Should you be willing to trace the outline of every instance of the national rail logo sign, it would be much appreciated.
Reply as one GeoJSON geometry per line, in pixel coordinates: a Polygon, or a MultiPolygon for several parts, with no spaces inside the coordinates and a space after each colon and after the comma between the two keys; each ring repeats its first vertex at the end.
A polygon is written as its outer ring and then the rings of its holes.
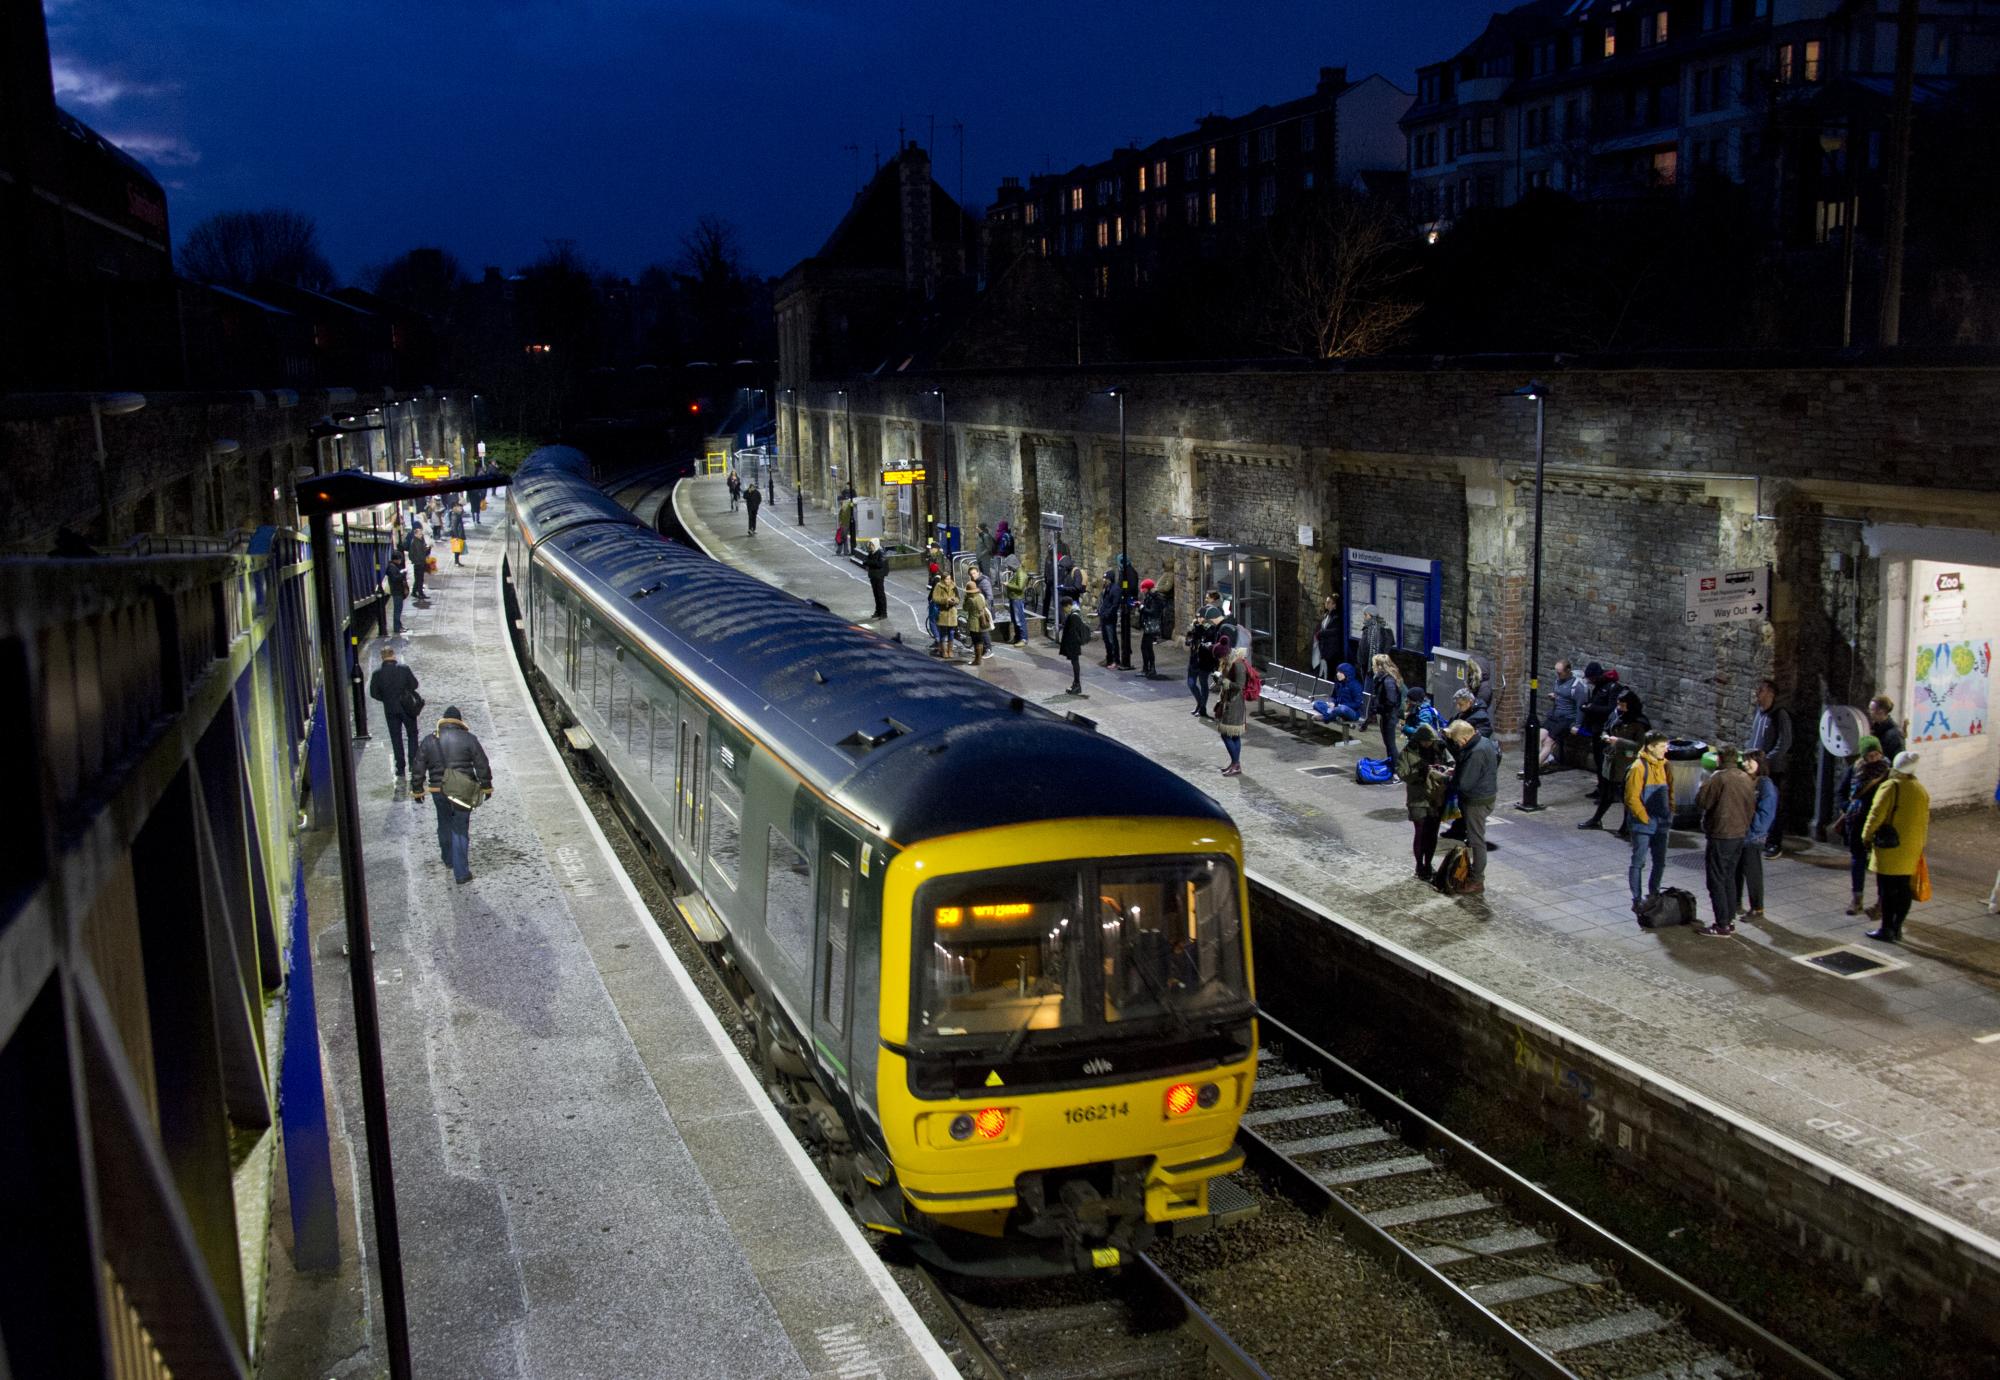
{"type": "Polygon", "coordinates": [[[1683,621],[1689,625],[1706,625],[1742,621],[1758,621],[1767,617],[1769,606],[1769,566],[1731,570],[1692,571],[1686,575],[1686,604],[1683,621]]]}

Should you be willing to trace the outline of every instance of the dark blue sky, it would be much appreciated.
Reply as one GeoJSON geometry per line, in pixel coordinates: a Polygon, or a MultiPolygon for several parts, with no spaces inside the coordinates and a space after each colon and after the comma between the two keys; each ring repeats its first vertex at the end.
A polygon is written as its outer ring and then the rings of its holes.
{"type": "Polygon", "coordinates": [[[1415,65],[1453,52],[1481,28],[1492,1],[1157,0],[1153,3],[980,3],[970,0],[354,0],[45,0],[60,102],[150,164],[169,188],[177,237],[212,211],[286,205],[316,217],[329,258],[345,276],[420,243],[443,243],[474,272],[487,262],[513,268],[539,255],[547,238],[569,238],[602,267],[626,273],[673,257],[680,234],[704,210],[734,221],[754,269],[775,274],[816,249],[846,205],[859,172],[894,150],[898,120],[934,148],[939,182],[955,193],[961,174],[954,120],[963,121],[965,196],[984,205],[1001,175],[1060,168],[1185,127],[1210,108],[1234,113],[1308,92],[1321,65],[1346,65],[1355,77],[1378,71],[1409,88],[1415,65]]]}

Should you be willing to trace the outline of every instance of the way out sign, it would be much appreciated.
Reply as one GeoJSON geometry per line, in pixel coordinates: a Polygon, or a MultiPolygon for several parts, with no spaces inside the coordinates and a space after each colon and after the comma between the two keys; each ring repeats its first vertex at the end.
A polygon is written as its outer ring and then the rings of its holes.
{"type": "Polygon", "coordinates": [[[1769,566],[1732,570],[1697,570],[1686,574],[1686,606],[1683,621],[1691,626],[1740,621],[1761,621],[1769,616],[1769,566]]]}

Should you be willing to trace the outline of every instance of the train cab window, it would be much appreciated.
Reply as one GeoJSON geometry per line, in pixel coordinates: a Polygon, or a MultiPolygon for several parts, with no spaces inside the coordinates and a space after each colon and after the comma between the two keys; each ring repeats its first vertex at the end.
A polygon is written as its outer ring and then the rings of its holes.
{"type": "Polygon", "coordinates": [[[929,924],[931,944],[927,960],[921,962],[920,1025],[922,1032],[940,1037],[1025,1034],[1085,1024],[1085,965],[1081,940],[1079,874],[1074,867],[1011,870],[1002,877],[947,878],[925,887],[920,903],[929,924]]]}
{"type": "Polygon", "coordinates": [[[1191,859],[1129,866],[1104,865],[1097,870],[1097,910],[1105,977],[1104,1018],[1108,1022],[1196,1012],[1246,1001],[1242,939],[1234,869],[1225,859],[1191,859]]]}
{"type": "Polygon", "coordinates": [[[767,849],[766,928],[777,956],[798,975],[801,985],[809,986],[813,938],[813,890],[809,861],[775,825],[768,828],[767,849]]]}
{"type": "Polygon", "coordinates": [[[711,870],[733,891],[737,887],[741,868],[743,799],[741,790],[727,767],[722,764],[718,750],[712,763],[709,778],[707,857],[711,870]]]}

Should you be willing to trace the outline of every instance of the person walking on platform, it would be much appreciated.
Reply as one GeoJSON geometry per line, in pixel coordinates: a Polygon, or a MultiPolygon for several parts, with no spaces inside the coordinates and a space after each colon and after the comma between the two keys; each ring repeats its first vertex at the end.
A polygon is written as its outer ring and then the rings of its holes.
{"type": "Polygon", "coordinates": [[[1417,880],[1430,881],[1433,874],[1433,860],[1438,840],[1449,758],[1437,731],[1427,724],[1420,724],[1396,758],[1397,773],[1405,783],[1407,813],[1412,825],[1412,850],[1417,880]]]}
{"type": "Polygon", "coordinates": [[[1002,584],[1002,593],[1007,602],[1007,606],[1013,630],[1013,640],[1016,645],[1024,645],[1027,639],[1027,628],[1025,599],[1028,576],[1024,566],[1018,563],[1009,568],[1002,584]]]}
{"type": "Polygon", "coordinates": [[[1150,579],[1140,581],[1139,619],[1141,635],[1142,673],[1147,680],[1161,679],[1157,670],[1155,649],[1158,638],[1163,628],[1163,606],[1157,594],[1156,582],[1150,579]]]}
{"type": "MultiPolygon", "coordinates": [[[[1765,677],[1759,683],[1755,696],[1755,708],[1746,747],[1764,753],[1769,775],[1781,792],[1793,745],[1793,721],[1789,710],[1777,704],[1777,686],[1774,680],[1765,677]]],[[[1782,851],[1783,828],[1781,808],[1763,847],[1763,857],[1776,859],[1782,851]]]]}
{"type": "Polygon", "coordinates": [[[431,547],[421,521],[414,521],[411,527],[407,541],[407,546],[412,573],[414,599],[418,608],[428,607],[425,584],[431,547]]]}
{"type": "Polygon", "coordinates": [[[436,809],[438,842],[442,860],[450,866],[459,885],[473,881],[469,860],[469,823],[471,810],[492,794],[492,772],[485,751],[454,705],[447,708],[435,731],[423,740],[421,747],[424,782],[436,809]]]}
{"type": "Polygon", "coordinates": [[[1240,754],[1242,738],[1247,726],[1248,712],[1245,694],[1248,682],[1248,651],[1224,634],[1217,642],[1221,665],[1217,674],[1219,691],[1214,715],[1215,725],[1222,736],[1230,761],[1221,771],[1222,775],[1237,776],[1241,774],[1240,754]]]}
{"type": "Polygon", "coordinates": [[[399,549],[392,548],[389,565],[385,577],[385,582],[393,613],[393,635],[403,635],[403,606],[410,593],[409,567],[405,553],[399,549]]]}
{"type": "Polygon", "coordinates": [[[1075,603],[1065,598],[1061,606],[1059,652],[1070,664],[1072,671],[1072,682],[1067,692],[1072,695],[1083,694],[1080,679],[1080,657],[1089,640],[1089,629],[1075,603]]]}
{"type": "Polygon", "coordinates": [[[1674,805],[1671,779],[1666,757],[1668,738],[1664,733],[1648,733],[1624,778],[1623,796],[1629,817],[1631,856],[1628,868],[1628,884],[1635,914],[1642,913],[1647,900],[1660,894],[1667,859],[1674,805]],[[1645,875],[1650,857],[1650,879],[1645,875]]]}
{"type": "Polygon", "coordinates": [[[856,505],[854,499],[844,497],[839,507],[837,554],[851,554],[856,548],[856,535],[855,531],[856,505]]]}
{"type": "Polygon", "coordinates": [[[1718,768],[1703,784],[1697,796],[1705,842],[1706,885],[1713,915],[1711,925],[1700,927],[1697,932],[1712,937],[1734,936],[1736,882],[1742,852],[1756,814],[1756,784],[1742,768],[1739,750],[1725,746],[1717,752],[1718,768]]]}
{"type": "Polygon", "coordinates": [[[1097,607],[1100,633],[1105,649],[1104,667],[1109,668],[1117,664],[1119,648],[1117,630],[1119,607],[1119,598],[1114,570],[1107,568],[1103,573],[1097,607]]]}
{"type": "Polygon", "coordinates": [[[756,531],[758,512],[763,500],[762,491],[753,485],[747,488],[743,496],[743,501],[747,512],[748,534],[754,535],[756,531]]]}
{"type": "Polygon", "coordinates": [[[1384,756],[1392,762],[1397,758],[1396,726],[1399,716],[1403,713],[1407,693],[1392,658],[1383,652],[1375,654],[1369,664],[1369,682],[1367,688],[1371,715],[1377,719],[1384,746],[1384,756]]]}
{"type": "Polygon", "coordinates": [[[463,505],[457,505],[452,508],[449,520],[449,528],[454,567],[463,567],[462,557],[466,547],[466,536],[465,513],[463,505]]]}
{"type": "MultiPolygon", "coordinates": [[[[425,702],[418,692],[419,680],[408,666],[399,662],[392,646],[384,645],[380,652],[381,663],[370,677],[369,696],[381,703],[393,753],[395,782],[403,782],[407,770],[413,770],[418,764],[418,716],[425,702]]],[[[410,782],[413,794],[421,796],[420,783],[413,776],[410,782]]]]}
{"type": "MultiPolygon", "coordinates": [[[[1878,789],[1889,774],[1890,763],[1877,736],[1865,735],[1857,742],[1857,755],[1841,776],[1835,795],[1836,811],[1835,832],[1843,838],[1850,855],[1851,902],[1845,913],[1849,915],[1863,914],[1865,907],[1865,885],[1869,870],[1869,848],[1862,836],[1869,809],[1878,789]]],[[[1878,885],[1878,904],[1868,914],[1879,921],[1880,911],[1878,885]]]]}
{"type": "Polygon", "coordinates": [[[1877,739],[1886,763],[1893,760],[1904,750],[1904,735],[1894,716],[1894,700],[1885,693],[1879,693],[1868,703],[1867,712],[1871,725],[1870,731],[1877,739]]]}
{"type": "Polygon", "coordinates": [[[872,619],[876,621],[886,620],[888,616],[886,596],[886,578],[888,571],[888,558],[879,539],[872,542],[863,560],[874,604],[872,619]]]}
{"type": "Polygon", "coordinates": [[[1497,799],[1500,752],[1495,740],[1481,736],[1473,725],[1457,719],[1446,728],[1447,737],[1459,754],[1450,789],[1458,797],[1469,862],[1468,880],[1460,895],[1483,894],[1488,852],[1486,836],[1489,818],[1497,799]]]}
{"type": "Polygon", "coordinates": [[[1865,933],[1868,938],[1891,943],[1901,942],[1904,925],[1916,896],[1917,876],[1923,869],[1930,810],[1929,792],[1915,777],[1921,755],[1905,750],[1894,759],[1892,773],[1876,792],[1862,834],[1871,849],[1870,868],[1876,875],[1882,907],[1879,927],[1865,933]]]}
{"type": "Polygon", "coordinates": [[[742,497],[743,487],[740,476],[736,470],[732,468],[727,474],[726,485],[729,494],[730,512],[736,512],[742,497]]]}

